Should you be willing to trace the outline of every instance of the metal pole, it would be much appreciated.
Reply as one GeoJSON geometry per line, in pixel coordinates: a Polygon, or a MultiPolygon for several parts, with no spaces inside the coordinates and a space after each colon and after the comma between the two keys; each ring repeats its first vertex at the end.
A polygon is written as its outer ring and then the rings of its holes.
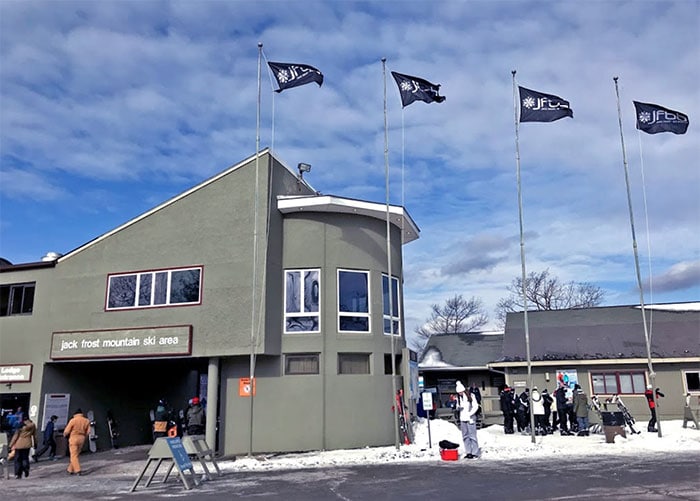
{"type": "MultiPolygon", "coordinates": [[[[517,189],[519,217],[521,269],[523,312],[527,365],[527,384],[529,389],[532,389],[532,382],[531,361],[529,337],[528,314],[526,287],[526,273],[525,256],[522,203],[521,182],[520,155],[519,148],[519,131],[516,93],[517,89],[515,80],[516,70],[512,70],[513,91],[514,113],[515,132],[516,142],[516,167],[517,189]]],[[[534,420],[532,405],[528,405],[531,430],[531,439],[532,443],[536,443],[534,420]]]]}
{"type": "MultiPolygon", "coordinates": [[[[638,253],[631,197],[628,168],[623,131],[618,82],[618,77],[613,77],[617,101],[618,120],[620,132],[625,179],[630,222],[637,283],[640,297],[640,306],[642,315],[643,327],[646,345],[650,382],[652,386],[652,394],[655,409],[658,410],[656,395],[656,375],[653,369],[651,354],[651,343],[647,325],[643,292],[638,253]]],[[[658,436],[662,438],[662,434],[659,416],[657,416],[657,424],[658,436]]]]}
{"type": "Polygon", "coordinates": [[[251,334],[250,363],[249,372],[250,376],[249,413],[249,439],[248,456],[252,456],[253,446],[254,400],[253,394],[256,358],[255,353],[257,337],[255,325],[256,313],[257,264],[258,242],[259,180],[260,125],[261,91],[261,70],[262,50],[263,44],[259,41],[258,47],[257,82],[256,136],[255,163],[255,184],[254,207],[252,267],[253,271],[251,293],[251,334]]]}
{"type": "MultiPolygon", "coordinates": [[[[399,443],[398,415],[399,411],[400,399],[396,399],[397,390],[396,387],[396,375],[395,344],[393,324],[393,302],[392,279],[392,272],[390,226],[390,201],[389,178],[388,135],[387,105],[386,74],[386,58],[382,58],[383,80],[384,134],[385,183],[386,191],[386,242],[387,264],[388,287],[389,303],[389,315],[391,354],[392,380],[392,398],[396,401],[394,414],[395,446],[397,450],[400,448],[399,443]]],[[[384,334],[384,321],[382,315],[382,337],[384,334]]],[[[408,426],[408,422],[405,422],[405,426],[408,426]]]]}

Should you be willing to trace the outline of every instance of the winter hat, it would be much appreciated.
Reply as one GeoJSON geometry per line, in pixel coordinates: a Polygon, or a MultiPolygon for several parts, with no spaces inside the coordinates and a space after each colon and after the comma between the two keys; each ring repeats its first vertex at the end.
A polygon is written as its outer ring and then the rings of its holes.
{"type": "Polygon", "coordinates": [[[192,400],[192,404],[194,405],[198,405],[200,402],[199,397],[193,397],[192,400]]]}
{"type": "Polygon", "coordinates": [[[456,392],[459,393],[466,392],[466,388],[465,387],[462,383],[461,381],[457,381],[456,386],[456,392]]]}

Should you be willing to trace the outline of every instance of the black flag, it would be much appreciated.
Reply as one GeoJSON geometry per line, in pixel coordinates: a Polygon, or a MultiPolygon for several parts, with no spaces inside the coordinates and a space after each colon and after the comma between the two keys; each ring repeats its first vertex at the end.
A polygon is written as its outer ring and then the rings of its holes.
{"type": "Polygon", "coordinates": [[[550,122],[558,120],[565,117],[573,117],[573,112],[570,107],[569,102],[557,96],[538,92],[519,86],[520,98],[520,122],[550,122]]]}
{"type": "Polygon", "coordinates": [[[445,101],[445,97],[439,95],[440,85],[433,84],[423,79],[391,71],[392,75],[397,83],[401,96],[402,106],[405,107],[413,102],[417,100],[423,101],[427,103],[435,102],[440,103],[445,101]]]}
{"type": "Polygon", "coordinates": [[[299,86],[314,82],[321,86],[324,79],[323,74],[317,69],[312,66],[303,64],[295,64],[272,62],[267,62],[272,71],[280,88],[274,92],[281,92],[282,90],[299,86]]]}
{"type": "Polygon", "coordinates": [[[685,134],[689,125],[689,120],[688,116],[682,113],[662,107],[658,105],[633,101],[636,112],[636,128],[649,134],[654,134],[664,132],[671,132],[675,134],[685,134]]]}

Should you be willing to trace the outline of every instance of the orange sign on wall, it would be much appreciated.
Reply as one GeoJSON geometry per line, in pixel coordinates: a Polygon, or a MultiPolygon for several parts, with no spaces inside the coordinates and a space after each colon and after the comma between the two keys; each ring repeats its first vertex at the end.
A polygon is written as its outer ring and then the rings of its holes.
{"type": "Polygon", "coordinates": [[[251,391],[253,396],[255,396],[255,378],[253,378],[253,384],[251,385],[251,378],[239,378],[239,396],[243,397],[247,397],[251,396],[251,391]]]}

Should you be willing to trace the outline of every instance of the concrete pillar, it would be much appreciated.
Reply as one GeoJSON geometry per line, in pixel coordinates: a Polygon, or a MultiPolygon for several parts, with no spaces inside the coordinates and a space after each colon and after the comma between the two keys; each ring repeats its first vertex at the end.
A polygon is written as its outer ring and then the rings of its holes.
{"type": "Polygon", "coordinates": [[[205,432],[206,441],[212,450],[216,451],[216,431],[218,416],[217,410],[218,408],[219,369],[219,357],[213,357],[209,359],[208,368],[207,391],[207,416],[205,432]]]}

